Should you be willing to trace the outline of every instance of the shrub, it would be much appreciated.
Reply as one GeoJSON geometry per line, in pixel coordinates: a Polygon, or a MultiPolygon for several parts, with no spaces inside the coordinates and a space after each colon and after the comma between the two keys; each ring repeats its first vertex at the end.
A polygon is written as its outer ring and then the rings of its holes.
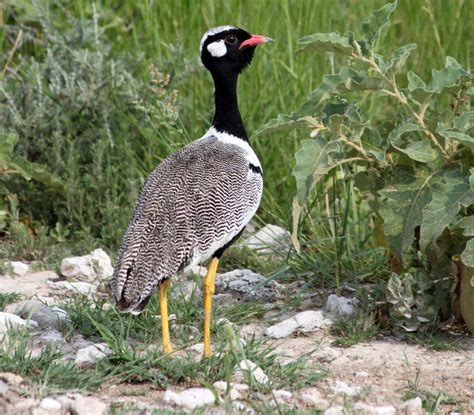
{"type": "Polygon", "coordinates": [[[368,21],[362,24],[362,37],[358,38],[352,33],[317,33],[300,39],[303,52],[326,52],[342,56],[346,61],[337,73],[326,75],[301,108],[289,115],[280,115],[261,128],[260,133],[299,128],[310,129],[311,139],[302,141],[300,150],[295,154],[296,164],[293,170],[297,188],[293,203],[293,242],[299,251],[298,230],[305,232],[308,224],[300,223],[301,213],[314,214],[311,208],[316,183],[326,182],[333,172],[337,171],[342,180],[352,182],[360,195],[370,206],[373,212],[373,240],[377,245],[385,247],[391,258],[390,267],[393,272],[386,286],[386,299],[391,306],[391,315],[395,323],[410,331],[433,326],[439,318],[449,316],[453,290],[466,267],[474,267],[474,241],[473,237],[474,211],[473,126],[474,112],[470,111],[470,102],[473,94],[472,75],[453,58],[447,56],[444,68],[432,70],[432,78],[427,82],[411,71],[404,75],[403,68],[417,45],[409,44],[399,47],[387,57],[375,49],[382,29],[397,4],[391,3],[372,13],[368,21]]]}
{"type": "Polygon", "coordinates": [[[0,179],[6,186],[9,195],[17,194],[21,217],[40,222],[53,229],[57,224],[64,225],[77,238],[85,234],[101,239],[105,244],[115,246],[119,241],[128,221],[143,179],[154,167],[161,156],[169,152],[178,131],[174,127],[178,114],[176,103],[177,95],[170,85],[170,79],[152,64],[146,76],[141,76],[137,69],[141,62],[124,54],[117,57],[111,56],[96,14],[92,20],[78,20],[67,17],[62,21],[54,20],[63,27],[57,28],[49,19],[47,11],[35,4],[34,11],[26,21],[15,21],[15,13],[10,13],[10,21],[5,29],[11,39],[23,39],[12,50],[16,56],[14,64],[0,82],[0,117],[5,134],[18,137],[18,142],[14,149],[14,156],[43,167],[45,171],[63,182],[62,191],[58,193],[37,181],[24,182],[14,175],[2,173],[0,179]]]}

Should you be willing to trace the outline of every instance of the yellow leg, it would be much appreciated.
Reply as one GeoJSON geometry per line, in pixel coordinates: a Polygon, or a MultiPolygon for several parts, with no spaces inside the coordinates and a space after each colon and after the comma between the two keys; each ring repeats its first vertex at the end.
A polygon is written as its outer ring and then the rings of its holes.
{"type": "Polygon", "coordinates": [[[210,326],[212,306],[212,298],[215,291],[215,276],[219,261],[217,258],[213,258],[209,266],[208,272],[205,278],[204,283],[204,346],[204,350],[203,357],[210,357],[212,353],[211,350],[211,345],[210,326]]]}
{"type": "Polygon", "coordinates": [[[166,279],[163,283],[162,282],[159,288],[160,302],[160,307],[162,327],[162,339],[163,351],[168,354],[172,353],[172,348],[170,339],[169,326],[169,321],[167,299],[167,292],[170,285],[170,279],[166,279]]]}

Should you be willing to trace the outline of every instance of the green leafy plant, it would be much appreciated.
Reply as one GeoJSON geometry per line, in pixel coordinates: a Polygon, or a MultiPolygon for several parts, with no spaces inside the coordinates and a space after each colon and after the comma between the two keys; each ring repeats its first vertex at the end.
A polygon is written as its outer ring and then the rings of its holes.
{"type": "Polygon", "coordinates": [[[473,112],[469,109],[473,92],[472,75],[452,57],[446,57],[445,68],[432,70],[432,78],[427,82],[412,71],[402,72],[416,45],[412,43],[400,47],[387,56],[380,53],[375,46],[397,3],[391,3],[372,13],[367,22],[363,23],[360,38],[350,31],[343,35],[336,33],[319,33],[302,38],[300,52],[327,52],[339,57],[343,63],[338,72],[327,75],[298,110],[288,115],[280,115],[262,127],[258,134],[298,128],[309,129],[311,138],[301,142],[301,149],[295,153],[296,162],[293,172],[296,182],[296,194],[293,200],[293,242],[297,252],[301,250],[298,234],[304,234],[305,224],[300,218],[310,216],[317,184],[329,182],[335,172],[340,180],[354,183],[355,190],[369,205],[373,212],[373,241],[386,249],[391,258],[391,270],[397,274],[389,280],[387,299],[395,322],[408,330],[416,330],[426,323],[433,323],[438,317],[449,313],[450,293],[461,275],[459,268],[474,267],[474,242],[472,229],[474,221],[473,112]]]}

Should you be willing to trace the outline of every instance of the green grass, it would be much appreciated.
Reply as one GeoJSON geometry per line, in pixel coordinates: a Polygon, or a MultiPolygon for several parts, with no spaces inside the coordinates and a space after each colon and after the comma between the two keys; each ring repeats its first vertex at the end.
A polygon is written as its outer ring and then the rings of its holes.
{"type": "Polygon", "coordinates": [[[0,312],[5,310],[5,307],[9,304],[19,300],[21,298],[21,294],[15,292],[12,292],[8,293],[0,293],[0,312]]]}

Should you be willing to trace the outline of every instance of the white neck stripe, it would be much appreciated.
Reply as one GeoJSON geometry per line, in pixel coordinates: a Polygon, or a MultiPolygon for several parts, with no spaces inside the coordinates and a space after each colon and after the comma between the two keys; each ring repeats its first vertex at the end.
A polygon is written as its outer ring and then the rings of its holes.
{"type": "Polygon", "coordinates": [[[216,137],[218,141],[227,144],[235,145],[244,151],[247,161],[253,165],[260,168],[263,171],[261,164],[256,154],[250,145],[247,141],[240,138],[231,134],[225,132],[217,131],[213,125],[210,128],[202,138],[212,137],[216,137]]]}

